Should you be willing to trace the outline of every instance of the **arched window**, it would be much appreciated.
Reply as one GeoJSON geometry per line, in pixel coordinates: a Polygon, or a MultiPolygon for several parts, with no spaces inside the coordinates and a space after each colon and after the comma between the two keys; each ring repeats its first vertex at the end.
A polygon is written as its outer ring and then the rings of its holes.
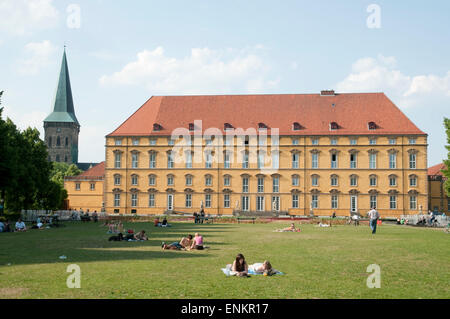
{"type": "Polygon", "coordinates": [[[65,146],[69,146],[69,139],[67,136],[65,139],[65,146]]]}
{"type": "Polygon", "coordinates": [[[56,155],[56,162],[60,162],[60,155],[56,155]]]}
{"type": "Polygon", "coordinates": [[[56,145],[58,146],[62,145],[61,144],[60,136],[57,137],[57,141],[56,145]]]}

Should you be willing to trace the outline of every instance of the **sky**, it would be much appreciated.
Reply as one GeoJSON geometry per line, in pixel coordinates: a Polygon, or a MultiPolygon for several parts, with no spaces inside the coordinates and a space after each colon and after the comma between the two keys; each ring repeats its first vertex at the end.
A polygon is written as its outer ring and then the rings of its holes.
{"type": "Polygon", "coordinates": [[[43,134],[43,120],[52,110],[64,44],[66,48],[76,115],[81,125],[79,144],[79,162],[99,162],[104,160],[105,136],[113,131],[153,95],[226,94],[286,94],[318,93],[325,89],[334,89],[338,93],[383,92],[423,131],[429,135],[428,166],[442,162],[447,156],[443,118],[450,116],[450,1],[444,1],[390,1],[332,1],[196,0],[189,1],[173,0],[160,1],[140,0],[0,0],[0,90],[5,91],[2,100],[4,115],[10,117],[20,128],[35,127],[43,134]]]}

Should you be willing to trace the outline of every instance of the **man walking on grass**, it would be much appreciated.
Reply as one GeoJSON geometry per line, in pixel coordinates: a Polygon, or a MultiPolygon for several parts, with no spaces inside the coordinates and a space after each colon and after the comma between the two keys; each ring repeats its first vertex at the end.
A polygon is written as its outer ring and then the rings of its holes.
{"type": "Polygon", "coordinates": [[[380,217],[379,213],[377,211],[373,206],[372,208],[368,213],[370,220],[370,226],[372,230],[372,234],[376,234],[377,222],[380,217]]]}

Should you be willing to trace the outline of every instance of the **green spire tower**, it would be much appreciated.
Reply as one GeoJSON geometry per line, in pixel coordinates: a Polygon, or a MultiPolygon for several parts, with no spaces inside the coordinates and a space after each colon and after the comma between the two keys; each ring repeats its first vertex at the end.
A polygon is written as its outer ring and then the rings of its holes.
{"type": "Polygon", "coordinates": [[[64,48],[64,52],[54,101],[52,113],[44,120],[45,139],[48,149],[49,157],[49,161],[60,162],[64,162],[70,164],[78,164],[78,138],[80,130],[80,125],[76,117],[74,107],[68,67],[66,53],[64,48]]]}

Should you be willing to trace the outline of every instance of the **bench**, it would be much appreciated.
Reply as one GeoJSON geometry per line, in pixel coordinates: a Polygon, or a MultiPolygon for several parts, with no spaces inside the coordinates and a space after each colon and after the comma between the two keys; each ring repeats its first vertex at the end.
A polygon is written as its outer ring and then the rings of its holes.
{"type": "Polygon", "coordinates": [[[251,220],[254,225],[255,223],[256,217],[237,217],[238,224],[241,222],[239,221],[251,220]]]}

